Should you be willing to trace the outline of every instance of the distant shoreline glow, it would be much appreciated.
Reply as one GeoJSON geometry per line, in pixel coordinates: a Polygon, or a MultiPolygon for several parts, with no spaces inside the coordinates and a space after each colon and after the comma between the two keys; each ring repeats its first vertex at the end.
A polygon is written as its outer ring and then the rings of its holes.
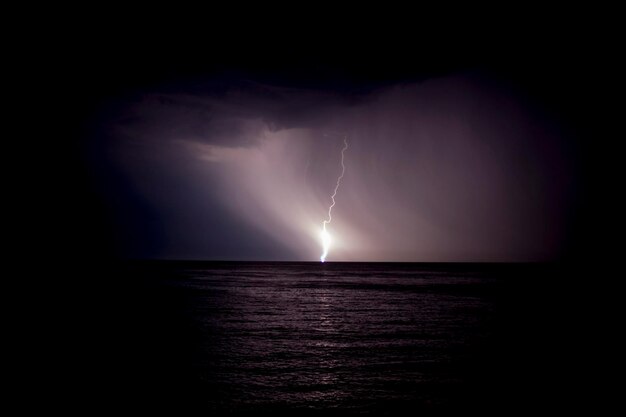
{"type": "Polygon", "coordinates": [[[321,237],[323,250],[322,254],[320,257],[320,261],[324,263],[328,254],[330,246],[331,241],[331,237],[326,227],[332,220],[332,208],[336,205],[335,198],[337,193],[342,179],[345,173],[344,154],[348,148],[347,135],[344,139],[344,146],[341,152],[341,162],[342,170],[340,176],[338,177],[334,191],[331,197],[332,202],[328,210],[328,220],[324,220],[321,233],[321,237]]]}

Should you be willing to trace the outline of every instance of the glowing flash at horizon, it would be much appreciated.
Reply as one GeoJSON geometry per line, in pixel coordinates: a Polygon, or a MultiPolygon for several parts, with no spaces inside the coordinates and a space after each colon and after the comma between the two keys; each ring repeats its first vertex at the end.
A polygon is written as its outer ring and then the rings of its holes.
{"type": "Polygon", "coordinates": [[[340,175],[337,180],[336,185],[333,192],[331,196],[332,203],[329,207],[328,212],[328,220],[324,220],[321,235],[322,244],[323,248],[323,252],[320,258],[321,262],[324,263],[328,254],[331,241],[331,237],[326,228],[327,224],[329,224],[332,220],[332,208],[336,205],[335,198],[338,191],[340,184],[345,172],[344,158],[344,154],[348,147],[347,136],[344,139],[344,146],[341,152],[341,162],[342,170],[340,175]]]}

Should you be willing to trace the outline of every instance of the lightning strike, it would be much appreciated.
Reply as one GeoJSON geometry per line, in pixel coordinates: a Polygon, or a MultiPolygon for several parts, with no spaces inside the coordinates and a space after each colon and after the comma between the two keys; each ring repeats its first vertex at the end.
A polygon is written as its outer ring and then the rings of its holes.
{"type": "Polygon", "coordinates": [[[337,194],[342,179],[345,173],[344,154],[348,147],[347,136],[344,139],[344,146],[341,152],[341,162],[342,170],[337,180],[336,185],[332,194],[331,197],[332,202],[328,210],[328,219],[323,221],[323,224],[321,234],[321,238],[323,250],[322,254],[320,258],[321,262],[324,263],[328,254],[331,242],[331,237],[327,229],[327,225],[331,223],[332,219],[332,209],[336,203],[335,198],[337,194]]]}

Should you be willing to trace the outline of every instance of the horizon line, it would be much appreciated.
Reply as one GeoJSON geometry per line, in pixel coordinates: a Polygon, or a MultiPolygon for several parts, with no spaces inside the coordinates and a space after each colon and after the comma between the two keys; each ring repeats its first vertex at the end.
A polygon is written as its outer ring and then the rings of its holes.
{"type": "Polygon", "coordinates": [[[218,263],[291,263],[326,264],[372,263],[390,264],[388,263],[407,264],[557,264],[564,263],[564,260],[546,260],[524,261],[402,261],[398,260],[380,261],[330,261],[322,262],[318,260],[238,260],[216,259],[193,259],[171,258],[123,258],[116,261],[143,262],[195,262],[218,263]]]}

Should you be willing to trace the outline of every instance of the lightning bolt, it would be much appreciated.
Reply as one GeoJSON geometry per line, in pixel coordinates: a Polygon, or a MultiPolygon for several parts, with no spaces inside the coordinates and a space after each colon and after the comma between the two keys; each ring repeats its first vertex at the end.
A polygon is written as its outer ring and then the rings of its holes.
{"type": "Polygon", "coordinates": [[[347,135],[344,139],[344,146],[341,152],[341,164],[342,168],[341,173],[338,178],[333,192],[331,196],[332,203],[329,207],[328,212],[328,219],[323,221],[321,236],[323,252],[320,258],[321,262],[325,262],[327,256],[329,251],[331,241],[331,237],[327,230],[327,225],[331,223],[332,219],[332,210],[336,203],[335,199],[343,177],[345,173],[344,154],[348,148],[347,135]]]}

